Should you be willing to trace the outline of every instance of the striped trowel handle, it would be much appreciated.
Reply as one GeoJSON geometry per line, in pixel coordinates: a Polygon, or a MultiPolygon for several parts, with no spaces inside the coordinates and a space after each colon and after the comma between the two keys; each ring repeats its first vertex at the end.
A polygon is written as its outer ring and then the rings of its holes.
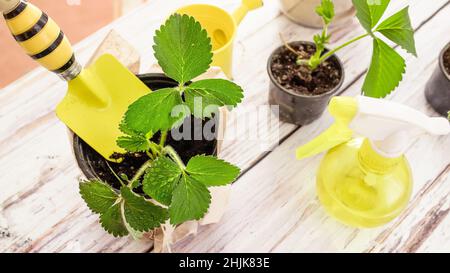
{"type": "Polygon", "coordinates": [[[73,50],[69,41],[56,23],[46,14],[32,4],[19,0],[0,0],[0,12],[2,12],[8,27],[15,39],[28,55],[50,71],[54,72],[66,80],[71,80],[77,76],[81,71],[81,67],[75,58],[73,50]]]}

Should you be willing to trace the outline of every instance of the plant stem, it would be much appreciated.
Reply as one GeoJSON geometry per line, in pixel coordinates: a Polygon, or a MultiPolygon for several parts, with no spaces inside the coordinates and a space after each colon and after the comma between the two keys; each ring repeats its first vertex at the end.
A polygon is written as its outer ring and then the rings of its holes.
{"type": "Polygon", "coordinates": [[[279,32],[280,38],[282,41],[284,45],[288,50],[292,52],[298,56],[302,55],[300,53],[300,52],[297,51],[288,44],[284,38],[281,32],[280,34],[279,32]]]}
{"type": "Polygon", "coordinates": [[[160,146],[163,147],[165,146],[166,138],[167,140],[168,131],[165,131],[161,133],[160,146]]]}
{"type": "Polygon", "coordinates": [[[156,144],[150,141],[149,144],[150,149],[155,156],[159,156],[161,153],[161,147],[160,147],[156,144]]]}
{"type": "Polygon", "coordinates": [[[366,33],[366,34],[356,37],[349,41],[337,47],[323,55],[319,60],[320,62],[321,63],[326,60],[333,55],[338,51],[347,46],[370,35],[371,34],[366,33]]]}
{"type": "Polygon", "coordinates": [[[296,62],[297,65],[304,65],[309,66],[310,64],[309,60],[302,59],[298,58],[296,62]]]}
{"type": "Polygon", "coordinates": [[[146,150],[146,153],[149,158],[153,160],[154,160],[154,157],[152,153],[148,150],[146,150]]]}
{"type": "Polygon", "coordinates": [[[185,171],[186,167],[185,165],[175,150],[170,146],[166,146],[164,149],[164,150],[177,164],[183,172],[185,171]]]}
{"type": "Polygon", "coordinates": [[[152,166],[153,160],[149,160],[145,163],[144,163],[135,175],[130,182],[128,186],[131,187],[132,187],[132,185],[142,177],[147,169],[152,166]]]}
{"type": "Polygon", "coordinates": [[[185,90],[186,87],[185,84],[181,83],[175,88],[181,93],[179,94],[183,94],[185,90]]]}
{"type": "Polygon", "coordinates": [[[117,175],[108,162],[106,162],[107,165],[110,170],[116,178],[120,182],[122,186],[126,186],[125,185],[121,178],[117,175]]]}

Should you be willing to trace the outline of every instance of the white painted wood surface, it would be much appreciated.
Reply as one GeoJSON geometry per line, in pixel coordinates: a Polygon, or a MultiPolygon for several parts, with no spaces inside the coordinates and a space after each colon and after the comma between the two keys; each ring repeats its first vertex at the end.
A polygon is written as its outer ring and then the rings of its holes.
{"type": "MultiPolygon", "coordinates": [[[[450,220],[447,216],[450,207],[449,172],[450,137],[424,137],[416,141],[407,154],[413,167],[415,182],[415,194],[407,210],[397,219],[390,224],[377,229],[359,230],[346,227],[327,216],[316,199],[314,176],[321,157],[298,161],[294,157],[295,148],[315,136],[332,122],[326,114],[322,119],[304,128],[282,123],[279,128],[270,128],[262,132],[268,136],[280,136],[283,143],[269,142],[274,149],[270,152],[260,150],[257,140],[225,140],[223,154],[224,158],[240,166],[246,173],[233,185],[230,207],[221,223],[202,228],[198,235],[176,245],[174,251],[184,252],[195,251],[228,252],[251,251],[296,252],[319,251],[382,251],[439,251],[450,252],[450,220]]],[[[134,241],[129,238],[117,239],[107,234],[98,224],[98,217],[89,211],[79,196],[77,179],[82,177],[72,155],[65,126],[58,121],[54,114],[54,107],[64,94],[65,84],[55,76],[39,68],[0,91],[0,252],[143,252],[152,250],[151,241],[134,241]]],[[[235,45],[235,80],[245,88],[246,98],[240,109],[255,105],[267,105],[268,85],[266,61],[273,49],[280,45],[279,32],[290,40],[309,40],[316,31],[296,25],[280,14],[277,1],[267,0],[263,8],[250,14],[241,25],[235,45]]],[[[420,59],[404,54],[408,61],[408,69],[404,81],[391,99],[413,106],[429,114],[433,114],[423,98],[424,87],[435,66],[439,51],[448,41],[450,4],[448,0],[404,0],[392,2],[389,14],[409,4],[416,35],[420,59]]],[[[143,71],[148,70],[154,62],[151,49],[153,32],[176,7],[190,2],[204,2],[213,3],[231,11],[237,6],[239,0],[181,1],[152,0],[148,4],[99,31],[75,46],[77,55],[85,63],[106,34],[113,28],[141,53],[143,71]]],[[[340,51],[339,55],[345,63],[346,79],[342,92],[347,95],[358,94],[362,83],[362,79],[370,60],[370,41],[366,40],[340,51]]],[[[356,23],[333,30],[333,43],[338,44],[347,38],[361,33],[362,29],[356,23]]],[[[265,124],[257,124],[258,128],[263,129],[265,124]]]]}

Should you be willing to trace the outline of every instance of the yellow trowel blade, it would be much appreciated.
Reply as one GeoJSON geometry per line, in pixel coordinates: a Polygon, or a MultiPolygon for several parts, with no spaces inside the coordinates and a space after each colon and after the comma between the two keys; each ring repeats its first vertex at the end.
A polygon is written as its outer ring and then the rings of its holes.
{"type": "Polygon", "coordinates": [[[116,141],[119,136],[123,135],[119,129],[119,125],[129,105],[144,95],[148,94],[151,90],[115,58],[108,54],[102,56],[93,64],[89,67],[83,70],[79,76],[69,82],[68,90],[67,94],[61,103],[57,106],[56,113],[59,118],[76,134],[106,159],[113,161],[110,156],[117,152],[122,153],[126,151],[117,146],[116,141]]]}

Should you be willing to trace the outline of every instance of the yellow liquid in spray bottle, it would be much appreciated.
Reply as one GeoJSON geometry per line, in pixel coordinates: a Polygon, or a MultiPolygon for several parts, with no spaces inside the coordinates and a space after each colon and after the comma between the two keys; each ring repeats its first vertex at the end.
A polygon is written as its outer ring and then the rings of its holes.
{"type": "Polygon", "coordinates": [[[445,135],[450,134],[450,125],[448,119],[429,117],[414,109],[394,102],[360,96],[355,98],[347,97],[334,97],[329,104],[328,109],[335,122],[317,137],[297,149],[296,154],[299,160],[328,151],[321,163],[317,176],[317,189],[319,198],[328,213],[345,224],[361,228],[369,228],[384,225],[399,215],[407,205],[412,194],[413,182],[410,166],[404,154],[413,139],[425,133],[433,135],[445,135]],[[354,134],[361,135],[367,138],[354,138],[354,134]]]}
{"type": "Polygon", "coordinates": [[[376,153],[367,139],[355,138],[328,151],[322,162],[317,175],[317,188],[319,199],[329,214],[343,223],[354,227],[365,228],[375,227],[388,223],[399,215],[407,205],[412,193],[413,184],[411,172],[408,162],[404,156],[397,158],[384,158],[376,153]]]}

